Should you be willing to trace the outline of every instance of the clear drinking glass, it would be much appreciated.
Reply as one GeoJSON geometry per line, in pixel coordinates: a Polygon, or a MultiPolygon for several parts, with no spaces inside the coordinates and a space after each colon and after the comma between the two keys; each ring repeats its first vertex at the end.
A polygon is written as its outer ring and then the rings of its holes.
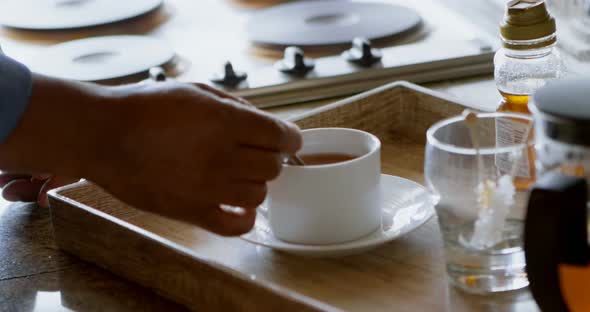
{"type": "Polygon", "coordinates": [[[528,187],[535,179],[534,164],[535,160],[532,136],[532,118],[525,115],[509,113],[480,113],[472,127],[468,125],[464,116],[453,117],[435,124],[428,130],[425,163],[425,175],[427,184],[435,200],[437,216],[444,242],[447,271],[452,284],[471,293],[484,293],[514,290],[528,286],[525,268],[522,233],[528,187]],[[529,135],[514,133],[511,138],[496,138],[497,129],[508,123],[518,123],[525,126],[529,135]]]}

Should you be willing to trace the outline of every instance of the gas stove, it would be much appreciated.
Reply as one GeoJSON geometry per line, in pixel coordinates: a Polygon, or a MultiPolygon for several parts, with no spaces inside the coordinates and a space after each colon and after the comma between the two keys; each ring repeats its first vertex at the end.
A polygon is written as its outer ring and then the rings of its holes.
{"type": "MultiPolygon", "coordinates": [[[[355,38],[349,47],[318,57],[308,56],[304,48],[294,46],[285,48],[282,59],[259,62],[258,66],[240,67],[240,58],[227,60],[188,75],[182,78],[194,81],[206,81],[212,85],[248,99],[260,107],[268,107],[356,93],[396,80],[404,80],[421,83],[464,77],[493,72],[493,56],[498,47],[497,40],[475,26],[464,18],[442,5],[437,1],[423,0],[421,1],[385,1],[384,3],[400,5],[415,10],[422,18],[422,26],[410,35],[387,44],[372,45],[366,38],[355,38]]],[[[249,18],[257,18],[255,14],[249,18]]]]}
{"type": "MultiPolygon", "coordinates": [[[[400,6],[412,11],[420,18],[420,27],[402,27],[403,35],[386,40],[357,36],[345,44],[331,44],[327,48],[320,45],[289,45],[287,41],[276,46],[249,40],[248,26],[269,9],[241,8],[231,1],[211,0],[166,0],[163,6],[144,16],[116,24],[85,29],[54,31],[22,31],[5,28],[0,30],[3,47],[8,54],[33,67],[41,61],[47,63],[42,54],[46,47],[76,39],[110,35],[135,34],[157,39],[175,55],[174,59],[163,66],[169,78],[187,82],[203,82],[248,99],[259,107],[269,107],[357,93],[396,80],[406,80],[418,83],[430,82],[489,73],[493,72],[493,56],[498,46],[498,40],[437,0],[382,0],[378,4],[400,6]]],[[[100,46],[101,51],[87,51],[91,57],[78,58],[76,73],[84,65],[100,68],[100,72],[121,71],[121,62],[117,63],[100,46]]],[[[356,12],[352,12],[348,15],[325,15],[308,18],[316,23],[347,25],[357,22],[356,12]]],[[[147,66],[135,75],[120,78],[116,83],[144,80],[148,72],[147,66]]],[[[70,78],[74,70],[64,66],[51,74],[70,78]]],[[[276,27],[286,27],[292,20],[285,18],[285,24],[276,21],[276,27]]],[[[375,4],[374,0],[357,0],[355,4],[375,4]]],[[[138,60],[152,53],[146,52],[134,54],[138,60]]],[[[97,78],[88,79],[79,78],[79,80],[105,82],[97,78]]],[[[51,57],[58,58],[63,54],[53,53],[51,57]]],[[[96,77],[96,71],[90,71],[92,77],[96,77]]],[[[351,3],[346,0],[339,0],[343,3],[351,3]]],[[[357,31],[353,26],[351,33],[357,31]]]]}

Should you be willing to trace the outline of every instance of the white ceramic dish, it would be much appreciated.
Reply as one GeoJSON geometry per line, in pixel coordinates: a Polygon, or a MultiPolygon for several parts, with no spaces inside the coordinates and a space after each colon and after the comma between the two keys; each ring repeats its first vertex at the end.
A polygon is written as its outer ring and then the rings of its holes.
{"type": "Polygon", "coordinates": [[[275,238],[269,226],[265,207],[260,207],[254,230],[242,236],[242,239],[252,243],[287,253],[312,257],[333,257],[354,254],[363,252],[396,239],[412,231],[427,222],[435,213],[431,196],[425,188],[419,184],[403,178],[382,174],[380,185],[382,192],[382,207],[383,211],[382,228],[360,239],[344,243],[328,245],[305,245],[286,242],[275,238]]]}

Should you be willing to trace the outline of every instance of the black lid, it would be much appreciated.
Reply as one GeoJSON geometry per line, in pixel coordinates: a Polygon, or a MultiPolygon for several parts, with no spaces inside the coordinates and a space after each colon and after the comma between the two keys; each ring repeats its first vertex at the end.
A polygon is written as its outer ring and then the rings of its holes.
{"type": "Polygon", "coordinates": [[[545,86],[541,88],[534,94],[533,101],[530,108],[535,113],[535,122],[540,123],[541,127],[547,136],[558,141],[581,145],[590,145],[590,78],[578,78],[550,82],[545,86]]]}

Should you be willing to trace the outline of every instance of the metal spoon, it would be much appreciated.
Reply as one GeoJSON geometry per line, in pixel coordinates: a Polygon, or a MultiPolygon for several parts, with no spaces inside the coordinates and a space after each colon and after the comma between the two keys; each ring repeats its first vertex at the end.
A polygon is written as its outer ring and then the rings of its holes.
{"type": "Polygon", "coordinates": [[[301,166],[305,166],[305,164],[301,158],[298,155],[294,154],[286,157],[285,162],[286,164],[290,165],[301,166]]]}

